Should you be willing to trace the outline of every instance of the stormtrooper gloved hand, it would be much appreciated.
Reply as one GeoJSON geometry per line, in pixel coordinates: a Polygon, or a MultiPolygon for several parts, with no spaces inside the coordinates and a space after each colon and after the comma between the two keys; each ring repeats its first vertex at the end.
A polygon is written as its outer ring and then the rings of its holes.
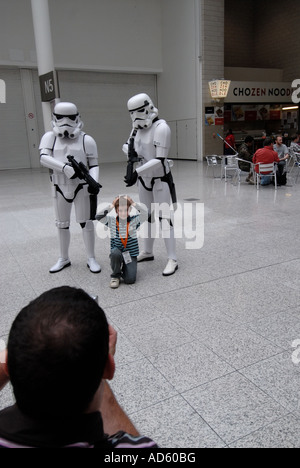
{"type": "Polygon", "coordinates": [[[137,171],[135,171],[133,167],[133,163],[129,162],[128,163],[127,168],[127,172],[124,178],[124,181],[126,185],[126,187],[131,187],[136,184],[138,177],[137,171]]]}
{"type": "Polygon", "coordinates": [[[71,165],[67,164],[65,164],[65,166],[63,168],[63,172],[66,176],[67,178],[72,179],[74,177],[75,173],[75,171],[71,165]]]}

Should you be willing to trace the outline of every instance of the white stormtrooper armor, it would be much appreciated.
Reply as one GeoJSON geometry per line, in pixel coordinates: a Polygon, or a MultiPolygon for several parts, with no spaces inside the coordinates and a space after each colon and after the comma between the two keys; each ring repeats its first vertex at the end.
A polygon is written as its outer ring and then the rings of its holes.
{"type": "Polygon", "coordinates": [[[92,202],[96,206],[96,195],[89,194],[87,182],[76,177],[75,172],[66,156],[73,156],[78,163],[83,163],[89,170],[89,174],[97,183],[99,178],[98,154],[96,142],[92,137],[81,131],[83,124],[80,118],[77,108],[73,103],[62,102],[55,105],[52,123],[53,131],[47,132],[42,138],[40,144],[40,161],[42,166],[51,169],[52,194],[54,199],[56,218],[56,225],[58,229],[60,249],[60,256],[57,263],[50,269],[50,273],[55,273],[71,265],[69,257],[70,233],[69,229],[72,205],[75,205],[76,221],[81,224],[87,255],[87,265],[92,273],[99,273],[102,269],[95,259],[94,247],[95,243],[93,216],[91,208],[92,202]]]}
{"type": "MultiPolygon", "coordinates": [[[[123,147],[124,153],[128,155],[128,150],[130,139],[134,138],[134,149],[140,161],[137,165],[136,172],[138,183],[140,201],[147,206],[149,213],[151,213],[153,203],[165,206],[164,210],[159,214],[168,257],[168,263],[162,275],[169,276],[175,273],[178,268],[174,230],[172,222],[171,207],[171,194],[175,204],[175,187],[173,183],[170,168],[170,162],[167,158],[171,144],[171,131],[166,121],[158,118],[158,112],[149,96],[143,93],[131,98],[128,102],[127,106],[131,116],[133,124],[133,130],[127,143],[123,147]]],[[[151,236],[151,224],[149,219],[148,226],[147,238],[145,239],[144,250],[138,258],[138,262],[154,260],[153,252],[154,240],[151,236]]],[[[125,179],[131,186],[133,181],[131,182],[125,179]]]]}
{"type": "Polygon", "coordinates": [[[150,97],[146,94],[142,93],[131,98],[128,102],[127,106],[130,113],[133,124],[133,128],[138,130],[139,129],[146,129],[151,127],[154,119],[158,117],[158,109],[154,105],[150,97]]]}
{"type": "Polygon", "coordinates": [[[55,135],[61,138],[65,137],[69,138],[74,139],[78,137],[83,126],[83,124],[79,115],[77,108],[74,104],[62,102],[56,105],[53,114],[53,119],[52,124],[55,135]]]}

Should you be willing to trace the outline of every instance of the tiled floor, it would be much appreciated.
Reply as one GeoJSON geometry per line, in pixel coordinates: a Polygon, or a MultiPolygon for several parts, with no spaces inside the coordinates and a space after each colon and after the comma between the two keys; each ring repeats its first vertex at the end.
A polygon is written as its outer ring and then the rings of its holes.
{"type": "MultiPolygon", "coordinates": [[[[116,292],[109,289],[109,240],[96,238],[97,258],[103,267],[100,275],[92,275],[87,268],[80,228],[72,222],[71,267],[56,275],[49,275],[48,270],[58,259],[58,245],[47,171],[0,171],[0,250],[1,274],[0,339],[5,341],[13,319],[22,306],[46,289],[65,284],[83,288],[97,296],[110,321],[119,332],[116,375],[112,384],[117,397],[141,432],[153,437],[161,447],[300,447],[300,365],[293,364],[293,342],[300,339],[300,227],[299,206],[300,184],[279,188],[277,193],[272,186],[259,189],[242,182],[239,186],[213,178],[202,163],[176,161],[173,172],[181,208],[185,203],[183,232],[187,237],[193,229],[201,234],[202,220],[197,216],[196,226],[189,210],[192,203],[195,218],[197,204],[204,203],[204,244],[201,249],[186,250],[187,238],[178,239],[179,270],[173,277],[165,278],[161,274],[166,262],[163,239],[156,240],[155,262],[139,265],[138,282],[132,286],[121,286],[116,292]]],[[[125,166],[121,165],[101,165],[102,201],[107,202],[126,190],[122,182],[125,166]]],[[[14,401],[8,386],[0,396],[0,409],[14,401]]],[[[128,191],[137,200],[136,187],[128,191]]]]}

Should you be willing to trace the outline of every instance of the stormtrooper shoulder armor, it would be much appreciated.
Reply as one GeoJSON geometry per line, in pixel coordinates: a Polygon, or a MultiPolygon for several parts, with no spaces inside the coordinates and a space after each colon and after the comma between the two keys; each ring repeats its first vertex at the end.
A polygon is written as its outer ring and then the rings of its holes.
{"type": "Polygon", "coordinates": [[[89,162],[89,166],[97,166],[98,164],[98,153],[96,141],[90,135],[84,134],[84,138],[83,142],[84,148],[85,153],[89,162]]]}
{"type": "Polygon", "coordinates": [[[92,155],[93,156],[98,157],[97,146],[96,141],[89,135],[85,134],[84,137],[84,147],[86,155],[88,156],[92,155]]]}
{"type": "Polygon", "coordinates": [[[39,147],[40,152],[41,151],[46,150],[48,155],[49,150],[50,151],[53,151],[54,146],[56,138],[56,137],[53,131],[48,131],[50,132],[45,133],[41,139],[39,147]]]}
{"type": "Polygon", "coordinates": [[[171,131],[169,126],[165,120],[160,120],[158,121],[157,121],[155,130],[154,135],[154,140],[153,142],[156,147],[166,148],[169,149],[171,145],[171,131]]]}

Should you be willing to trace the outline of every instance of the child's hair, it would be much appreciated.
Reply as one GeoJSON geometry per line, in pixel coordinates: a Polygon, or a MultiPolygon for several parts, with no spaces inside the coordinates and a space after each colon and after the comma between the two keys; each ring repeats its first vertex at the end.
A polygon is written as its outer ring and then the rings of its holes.
{"type": "Polygon", "coordinates": [[[119,208],[120,204],[123,206],[127,204],[127,209],[129,209],[131,205],[131,202],[124,196],[120,196],[117,200],[115,204],[115,208],[116,212],[119,208]]]}

